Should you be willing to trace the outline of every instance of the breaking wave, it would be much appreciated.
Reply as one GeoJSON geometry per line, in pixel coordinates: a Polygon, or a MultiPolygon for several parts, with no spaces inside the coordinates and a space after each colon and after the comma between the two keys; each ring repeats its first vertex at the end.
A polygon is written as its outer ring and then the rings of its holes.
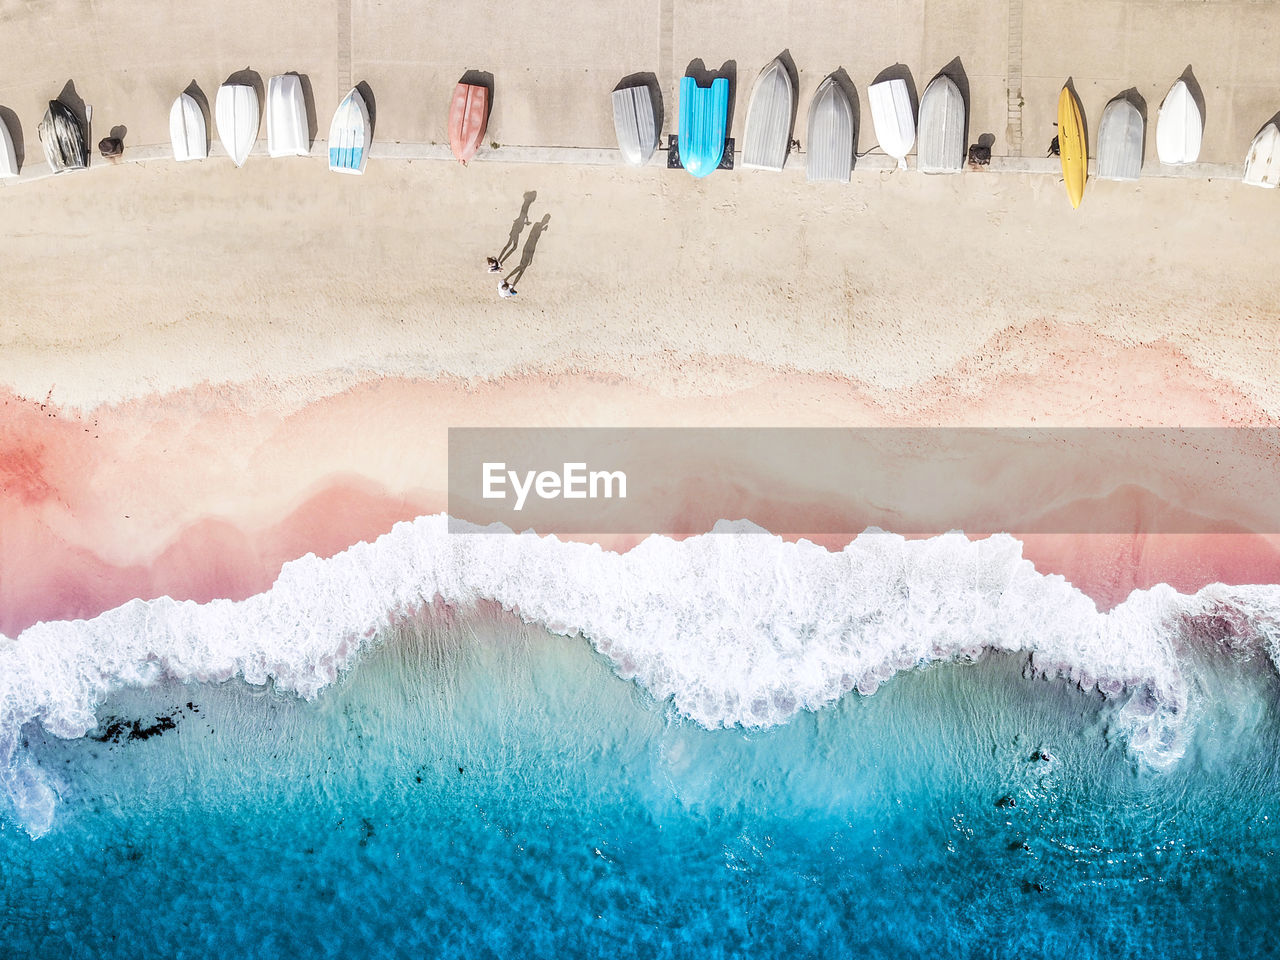
{"type": "Polygon", "coordinates": [[[0,785],[17,819],[36,837],[50,829],[57,799],[55,788],[22,748],[22,727],[35,721],[60,738],[79,738],[96,726],[95,708],[114,690],[161,680],[220,681],[236,676],[312,698],[392,622],[436,601],[464,608],[491,601],[556,634],[586,637],[623,678],[635,681],[704,727],[775,725],[855,691],[868,696],[896,673],[924,663],[979,657],[986,650],[1026,653],[1029,671],[1125,701],[1119,713],[1129,747],[1141,760],[1157,766],[1173,764],[1184,749],[1189,698],[1188,664],[1198,645],[1262,648],[1275,663],[1280,653],[1280,587],[1207,587],[1191,597],[1164,585],[1135,593],[1108,614],[1059,576],[1037,573],[1018,540],[1004,534],[972,542],[959,532],[919,541],[877,531],[865,533],[837,553],[807,542],[790,543],[745,524],[721,524],[715,533],[679,541],[653,536],[625,554],[533,534],[451,533],[444,514],[397,524],[389,534],[323,561],[312,554],[285,565],[271,590],[243,601],[132,601],[91,620],[38,623],[14,638],[0,637],[0,785]]]}

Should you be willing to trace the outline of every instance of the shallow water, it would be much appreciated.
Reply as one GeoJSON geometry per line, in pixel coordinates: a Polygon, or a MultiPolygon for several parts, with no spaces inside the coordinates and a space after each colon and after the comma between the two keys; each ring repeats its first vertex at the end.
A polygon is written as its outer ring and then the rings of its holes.
{"type": "Polygon", "coordinates": [[[1059,681],[1027,679],[1026,657],[999,655],[901,673],[869,698],[854,694],[767,731],[705,730],[617,675],[584,640],[561,637],[482,610],[458,620],[437,611],[401,625],[313,702],[243,683],[166,685],[119,693],[100,709],[96,734],[68,742],[26,727],[30,755],[56,779],[61,803],[51,832],[36,841],[10,820],[0,826],[0,955],[8,957],[405,956],[918,956],[1202,957],[1270,955],[1272,913],[1280,901],[1280,730],[1275,670],[1261,653],[1219,653],[1193,665],[1189,749],[1170,770],[1148,770],[1125,745],[1116,716],[1122,705],[1059,681]],[[171,716],[174,728],[134,738],[111,717],[151,725],[171,716]]]}

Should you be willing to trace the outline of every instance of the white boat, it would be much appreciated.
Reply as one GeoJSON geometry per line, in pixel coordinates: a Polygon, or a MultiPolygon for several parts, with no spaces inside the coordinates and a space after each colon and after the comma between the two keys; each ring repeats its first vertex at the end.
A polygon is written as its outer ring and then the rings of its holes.
{"type": "Polygon", "coordinates": [[[179,162],[205,159],[208,153],[206,124],[204,115],[197,101],[190,94],[183,93],[173,103],[170,114],[170,132],[174,159],[179,162]]]}
{"type": "Polygon", "coordinates": [[[1265,125],[1252,142],[1245,166],[1243,180],[1245,184],[1274,189],[1280,182],[1280,129],[1273,120],[1265,125]]]}
{"type": "Polygon", "coordinates": [[[658,141],[658,133],[656,127],[656,113],[650,89],[646,84],[614,90],[612,96],[615,127],[619,149],[625,163],[634,166],[644,166],[654,154],[658,141]]]}
{"type": "Polygon", "coordinates": [[[294,73],[270,77],[267,90],[267,129],[268,155],[273,158],[309,155],[309,135],[305,102],[300,78],[294,73]]]}
{"type": "Polygon", "coordinates": [[[19,171],[13,139],[6,123],[0,117],[0,178],[9,178],[18,176],[19,171]]]}
{"type": "Polygon", "coordinates": [[[906,81],[899,78],[872,84],[867,91],[871,109],[874,128],[881,149],[896,160],[899,168],[905,170],[907,166],[905,158],[912,148],[915,138],[915,121],[906,81]]]}
{"type": "Polygon", "coordinates": [[[1144,124],[1140,111],[1130,100],[1122,96],[1111,101],[1104,110],[1101,119],[1098,137],[1097,177],[1103,179],[1117,181],[1133,181],[1139,179],[1141,171],[1144,136],[1144,124]]]}
{"type": "Polygon", "coordinates": [[[1174,165],[1194,163],[1200,152],[1203,127],[1203,119],[1199,109],[1184,80],[1178,80],[1172,87],[1161,105],[1157,121],[1156,136],[1157,155],[1161,163],[1174,165]]]}
{"type": "Polygon", "coordinates": [[[761,73],[754,86],[748,108],[742,153],[742,166],[749,168],[779,171],[783,169],[788,150],[793,116],[794,88],[785,66],[780,59],[774,59],[761,73]]]}
{"type": "Polygon", "coordinates": [[[953,173],[961,171],[965,157],[965,106],[960,90],[954,81],[946,75],[938,75],[927,87],[920,101],[918,167],[924,173],[953,173]]]}
{"type": "Polygon", "coordinates": [[[366,103],[358,90],[353,88],[342,101],[335,112],[329,131],[328,143],[329,169],[334,172],[359,175],[363,173],[368,160],[368,150],[373,136],[366,103]]]}
{"type": "Polygon", "coordinates": [[[216,99],[216,125],[221,143],[236,166],[243,166],[256,140],[260,117],[260,108],[256,91],[252,86],[241,84],[224,84],[219,90],[216,99]]]}
{"type": "Polygon", "coordinates": [[[809,181],[825,181],[848,182],[853,162],[854,142],[854,123],[852,107],[847,95],[833,77],[828,77],[818,88],[809,110],[807,136],[806,177],[809,181]]]}

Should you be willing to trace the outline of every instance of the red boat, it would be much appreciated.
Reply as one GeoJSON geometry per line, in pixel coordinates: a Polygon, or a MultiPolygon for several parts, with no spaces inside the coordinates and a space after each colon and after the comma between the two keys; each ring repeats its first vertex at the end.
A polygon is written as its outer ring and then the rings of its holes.
{"type": "Polygon", "coordinates": [[[455,87],[450,110],[449,123],[449,134],[451,149],[456,158],[464,164],[474,157],[485,135],[490,104],[488,87],[460,82],[455,87]]]}

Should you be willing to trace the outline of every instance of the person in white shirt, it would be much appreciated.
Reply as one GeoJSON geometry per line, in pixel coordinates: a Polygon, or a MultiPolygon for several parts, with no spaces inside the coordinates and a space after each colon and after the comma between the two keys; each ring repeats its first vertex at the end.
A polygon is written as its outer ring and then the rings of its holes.
{"type": "Polygon", "coordinates": [[[514,297],[518,294],[516,288],[504,280],[500,284],[498,290],[499,296],[503,298],[509,298],[514,297]]]}

